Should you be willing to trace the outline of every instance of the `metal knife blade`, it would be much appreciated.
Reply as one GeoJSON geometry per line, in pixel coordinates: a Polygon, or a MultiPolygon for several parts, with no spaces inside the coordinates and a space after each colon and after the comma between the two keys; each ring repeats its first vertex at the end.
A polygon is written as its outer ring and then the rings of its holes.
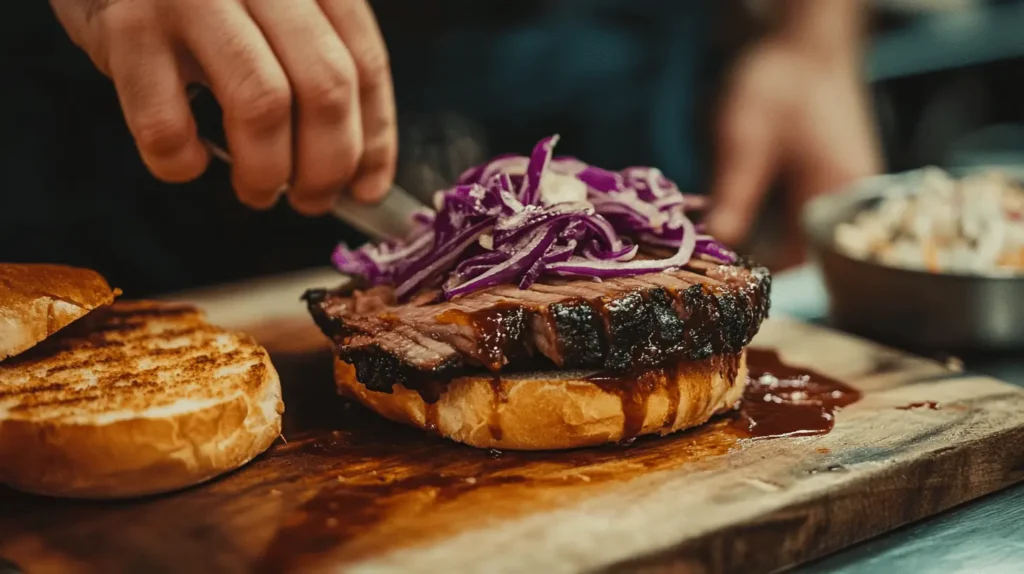
{"type": "Polygon", "coordinates": [[[375,240],[406,237],[411,230],[414,213],[429,208],[419,200],[397,185],[393,185],[383,200],[376,204],[367,204],[356,201],[347,194],[342,195],[336,202],[332,209],[332,213],[335,217],[375,240]]]}

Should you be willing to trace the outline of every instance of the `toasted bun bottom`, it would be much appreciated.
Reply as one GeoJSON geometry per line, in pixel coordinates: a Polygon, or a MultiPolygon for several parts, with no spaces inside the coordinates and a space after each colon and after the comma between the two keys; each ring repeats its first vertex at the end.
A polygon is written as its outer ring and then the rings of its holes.
{"type": "Polygon", "coordinates": [[[0,456],[7,460],[0,469],[0,481],[21,491],[50,496],[89,499],[127,498],[169,492],[201,483],[242,466],[271,446],[279,435],[281,403],[279,381],[268,360],[269,374],[259,396],[237,396],[230,400],[196,411],[167,416],[126,419],[102,425],[12,419],[0,421],[0,456]]]}
{"type": "Polygon", "coordinates": [[[516,450],[546,450],[576,448],[617,442],[635,435],[666,434],[702,424],[714,415],[733,409],[741,397],[747,378],[746,351],[739,355],[717,356],[701,361],[684,361],[663,369],[654,369],[630,380],[593,377],[582,371],[554,371],[505,375],[500,380],[482,375],[453,379],[436,404],[428,405],[417,392],[396,384],[391,394],[371,391],[357,381],[355,370],[350,364],[335,359],[335,378],[340,393],[354,399],[383,416],[394,421],[430,430],[450,439],[476,447],[516,450]]]}

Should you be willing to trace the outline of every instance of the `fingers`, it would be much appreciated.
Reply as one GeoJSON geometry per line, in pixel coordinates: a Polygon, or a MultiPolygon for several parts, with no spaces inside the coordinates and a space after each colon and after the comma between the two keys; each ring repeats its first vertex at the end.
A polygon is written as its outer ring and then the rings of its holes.
{"type": "Polygon", "coordinates": [[[735,97],[725,103],[720,116],[716,141],[717,147],[712,194],[714,206],[706,221],[710,233],[726,244],[735,245],[744,240],[752,225],[776,170],[780,143],[777,136],[777,116],[773,115],[769,106],[750,98],[735,97]]]}
{"type": "Polygon", "coordinates": [[[209,161],[209,156],[199,139],[171,41],[152,26],[153,20],[138,12],[112,9],[108,25],[111,29],[108,64],[128,126],[134,137],[142,158],[149,169],[157,178],[170,182],[182,182],[194,179],[203,173],[209,161]]]}
{"type": "Polygon", "coordinates": [[[273,206],[281,190],[291,182],[290,200],[299,212],[324,213],[349,182],[357,199],[374,202],[384,195],[393,180],[397,153],[395,104],[386,49],[373,15],[365,0],[256,0],[240,1],[178,0],[173,3],[126,2],[106,7],[99,30],[84,26],[101,39],[90,52],[115,79],[128,121],[147,165],[159,177],[177,182],[199,176],[210,159],[200,142],[184,91],[186,79],[205,78],[224,111],[224,125],[232,161],[232,181],[241,201],[256,208],[273,206]]]}
{"type": "Polygon", "coordinates": [[[267,208],[275,203],[280,192],[289,181],[292,173],[292,94],[288,78],[260,29],[241,5],[235,2],[209,2],[205,0],[194,0],[189,6],[175,12],[181,20],[177,26],[186,44],[204,71],[213,92],[224,110],[224,124],[229,149],[232,155],[232,181],[241,202],[256,208],[267,208]]]}
{"type": "Polygon", "coordinates": [[[322,8],[351,54],[358,76],[364,146],[362,158],[352,184],[352,192],[356,199],[370,202],[379,200],[384,196],[393,182],[398,148],[395,103],[388,54],[374,15],[365,0],[321,0],[322,8]]]}
{"type": "Polygon", "coordinates": [[[252,0],[248,7],[284,68],[290,82],[296,105],[296,119],[294,179],[288,198],[295,209],[306,214],[318,214],[326,212],[355,173],[363,152],[363,132],[360,111],[357,69],[348,50],[315,0],[295,0],[288,2],[277,0],[252,0]]]}

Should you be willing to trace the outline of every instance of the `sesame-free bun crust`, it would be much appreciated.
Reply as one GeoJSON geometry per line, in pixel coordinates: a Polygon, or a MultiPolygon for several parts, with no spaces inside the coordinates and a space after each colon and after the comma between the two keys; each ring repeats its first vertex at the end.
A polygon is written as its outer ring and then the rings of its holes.
{"type": "Polygon", "coordinates": [[[268,448],[280,434],[283,407],[279,379],[266,351],[248,336],[223,330],[207,323],[199,311],[189,306],[154,302],[119,302],[95,312],[24,354],[0,364],[0,481],[20,490],[47,495],[82,498],[122,498],[166,492],[197,484],[243,465],[268,448]]]}
{"type": "MultiPolygon", "coordinates": [[[[475,447],[517,450],[544,450],[576,448],[616,442],[624,439],[628,410],[620,393],[605,389],[588,378],[592,373],[580,371],[553,371],[505,374],[498,383],[488,375],[453,379],[434,406],[428,406],[419,393],[396,384],[391,394],[371,391],[358,382],[353,366],[335,358],[335,378],[340,394],[354,399],[388,419],[421,428],[436,426],[437,434],[475,447]]],[[[623,380],[610,383],[642,385],[633,397],[647,396],[646,408],[641,410],[643,422],[638,435],[666,434],[702,424],[715,414],[733,409],[741,397],[747,377],[745,352],[737,357],[714,357],[701,361],[681,362],[669,368],[645,372],[642,381],[623,380]],[[673,387],[678,390],[678,408],[672,408],[675,403],[673,387]]]]}
{"type": "Polygon", "coordinates": [[[0,360],[23,352],[98,307],[109,304],[115,299],[115,293],[103,277],[95,271],[58,265],[0,263],[0,360]]]}

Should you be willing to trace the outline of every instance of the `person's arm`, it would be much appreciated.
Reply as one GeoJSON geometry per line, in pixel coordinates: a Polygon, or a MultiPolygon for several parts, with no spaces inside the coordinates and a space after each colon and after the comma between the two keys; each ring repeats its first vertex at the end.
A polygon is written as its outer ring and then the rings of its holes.
{"type": "Polygon", "coordinates": [[[862,78],[862,56],[867,8],[862,0],[776,0],[773,4],[775,24],[772,32],[747,50],[737,62],[721,104],[716,137],[716,165],[713,186],[715,207],[708,219],[709,229],[726,243],[737,244],[746,238],[768,189],[776,180],[781,180],[787,190],[790,234],[784,263],[794,263],[802,257],[796,218],[799,208],[814,195],[831,191],[854,179],[879,172],[881,164],[872,115],[862,78]]]}
{"type": "Polygon", "coordinates": [[[114,81],[127,123],[147,167],[160,179],[180,182],[197,178],[205,169],[210,157],[198,138],[185,86],[197,82],[209,85],[224,111],[224,124],[232,160],[232,181],[240,200],[254,208],[273,206],[284,184],[289,184],[288,199],[296,209],[309,214],[325,213],[347,184],[359,200],[378,200],[388,189],[394,174],[397,149],[395,106],[387,52],[373,14],[365,0],[50,0],[53,9],[72,40],[88,54],[96,66],[114,81]]]}
{"type": "Polygon", "coordinates": [[[864,0],[778,0],[775,5],[777,10],[778,30],[775,35],[779,40],[789,42],[797,46],[802,46],[820,58],[852,63],[859,60],[865,34],[866,12],[864,0]]]}

